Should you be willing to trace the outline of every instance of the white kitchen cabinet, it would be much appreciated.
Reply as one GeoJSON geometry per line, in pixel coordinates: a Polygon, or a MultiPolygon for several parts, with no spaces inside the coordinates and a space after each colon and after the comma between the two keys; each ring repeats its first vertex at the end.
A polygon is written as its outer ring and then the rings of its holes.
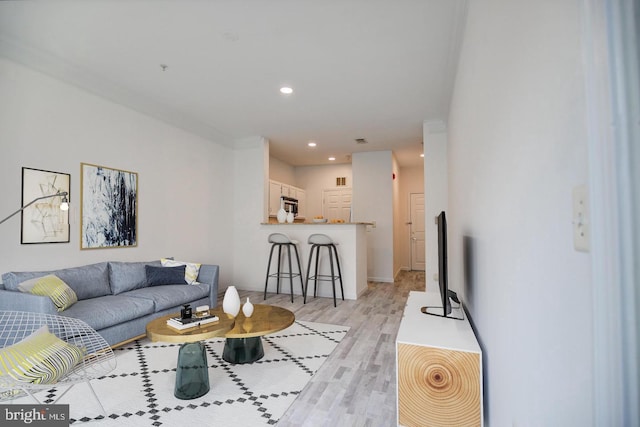
{"type": "Polygon", "coordinates": [[[298,199],[297,198],[297,191],[296,187],[286,185],[282,187],[286,187],[287,194],[285,194],[289,197],[298,199]]]}
{"type": "Polygon", "coordinates": [[[276,216],[277,212],[280,208],[280,200],[282,188],[282,184],[278,182],[270,180],[269,191],[269,216],[276,216]]]}
{"type": "Polygon", "coordinates": [[[306,218],[306,191],[301,189],[296,189],[296,194],[298,201],[298,218],[306,218]]]}

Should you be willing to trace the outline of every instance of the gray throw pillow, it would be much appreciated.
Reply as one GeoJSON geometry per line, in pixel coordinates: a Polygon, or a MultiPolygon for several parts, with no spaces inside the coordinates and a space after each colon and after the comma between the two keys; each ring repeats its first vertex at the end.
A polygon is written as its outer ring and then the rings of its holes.
{"type": "Polygon", "coordinates": [[[159,267],[147,265],[145,266],[146,278],[149,286],[182,284],[186,285],[187,283],[185,279],[185,270],[186,266],[170,267],[159,267]]]}

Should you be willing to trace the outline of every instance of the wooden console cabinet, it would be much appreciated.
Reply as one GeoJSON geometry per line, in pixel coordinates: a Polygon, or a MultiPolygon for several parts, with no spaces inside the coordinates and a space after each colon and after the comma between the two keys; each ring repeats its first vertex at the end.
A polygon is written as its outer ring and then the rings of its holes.
{"type": "Polygon", "coordinates": [[[398,424],[402,426],[483,426],[482,371],[482,353],[472,329],[467,319],[457,320],[423,314],[420,310],[423,306],[441,306],[439,294],[411,291],[409,296],[396,340],[398,424]]]}

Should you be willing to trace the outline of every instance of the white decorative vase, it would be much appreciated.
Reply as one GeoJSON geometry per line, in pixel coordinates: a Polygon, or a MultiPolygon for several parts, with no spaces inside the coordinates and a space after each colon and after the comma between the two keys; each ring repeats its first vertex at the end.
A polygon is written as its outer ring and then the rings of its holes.
{"type": "Polygon", "coordinates": [[[284,208],[284,202],[281,198],[281,203],[280,208],[277,213],[277,219],[279,223],[283,223],[286,221],[287,215],[287,214],[284,208]]]}
{"type": "Polygon", "coordinates": [[[245,303],[243,304],[242,309],[243,313],[247,319],[253,315],[254,307],[252,303],[250,301],[248,296],[247,299],[245,303]]]}
{"type": "Polygon", "coordinates": [[[223,311],[228,314],[234,317],[239,313],[241,304],[238,292],[235,286],[228,286],[223,299],[223,311]]]}
{"type": "Polygon", "coordinates": [[[291,206],[289,209],[289,211],[286,217],[286,222],[289,223],[293,223],[294,221],[294,215],[291,210],[291,206]]]}

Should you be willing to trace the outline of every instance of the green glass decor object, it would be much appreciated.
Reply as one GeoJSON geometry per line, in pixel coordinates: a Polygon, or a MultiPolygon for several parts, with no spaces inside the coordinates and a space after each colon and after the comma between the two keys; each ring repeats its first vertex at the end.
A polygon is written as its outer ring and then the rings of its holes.
{"type": "Polygon", "coordinates": [[[200,397],[206,394],[210,389],[207,359],[205,345],[201,342],[182,344],[179,351],[176,373],[176,380],[174,392],[175,397],[179,399],[192,399],[200,397]]]}
{"type": "Polygon", "coordinates": [[[239,338],[227,338],[225,344],[223,351],[223,360],[231,363],[238,364],[251,363],[258,360],[264,356],[264,351],[261,338],[259,337],[239,338]]]}

